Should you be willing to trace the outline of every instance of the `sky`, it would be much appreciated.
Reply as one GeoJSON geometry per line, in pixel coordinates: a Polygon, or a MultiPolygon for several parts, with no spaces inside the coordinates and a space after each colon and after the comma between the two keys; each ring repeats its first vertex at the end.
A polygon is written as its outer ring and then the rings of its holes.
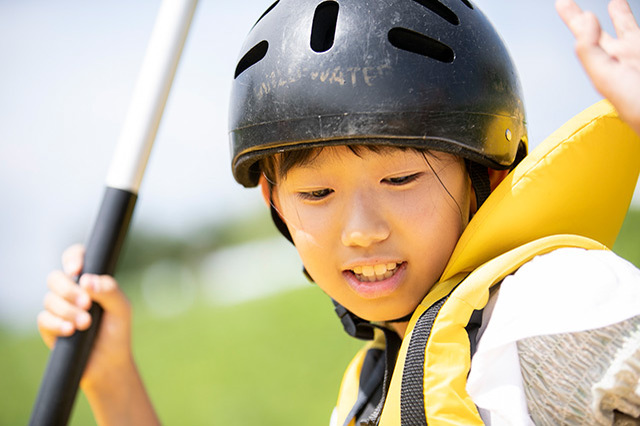
{"type": "MultiPolygon", "coordinates": [[[[0,0],[0,200],[0,326],[35,328],[35,317],[46,289],[46,274],[58,265],[61,251],[70,244],[86,239],[101,198],[107,170],[127,109],[160,3],[156,0],[93,2],[77,0],[0,0]]],[[[234,182],[230,170],[227,129],[227,106],[233,72],[245,36],[255,21],[270,4],[272,0],[245,0],[241,2],[201,0],[198,5],[142,185],[132,226],[181,236],[209,221],[218,221],[263,207],[257,190],[246,190],[234,182]]],[[[574,54],[572,37],[557,16],[551,0],[476,1],[504,39],[518,69],[524,92],[531,148],[575,114],[600,99],[579,66],[574,54]]],[[[583,7],[594,10],[611,32],[604,0],[578,0],[583,7]]],[[[629,0],[636,16],[640,16],[640,0],[629,0]]]]}

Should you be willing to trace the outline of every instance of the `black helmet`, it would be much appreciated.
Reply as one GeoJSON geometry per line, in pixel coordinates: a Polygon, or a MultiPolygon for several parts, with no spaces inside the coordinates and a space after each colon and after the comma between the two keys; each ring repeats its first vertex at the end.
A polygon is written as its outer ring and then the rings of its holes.
{"type": "Polygon", "coordinates": [[[256,162],[267,155],[299,148],[345,144],[376,144],[428,148],[453,153],[487,167],[502,169],[512,166],[517,156],[526,153],[526,127],[521,91],[515,68],[503,43],[485,16],[467,0],[281,0],[275,2],[260,18],[248,35],[235,71],[230,110],[230,131],[233,173],[237,181],[245,186],[256,186],[260,175],[256,162]]]}

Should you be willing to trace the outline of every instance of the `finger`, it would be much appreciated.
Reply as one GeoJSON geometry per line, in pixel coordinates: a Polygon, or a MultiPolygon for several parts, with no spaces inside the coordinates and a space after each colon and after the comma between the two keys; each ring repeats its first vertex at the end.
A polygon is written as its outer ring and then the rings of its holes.
{"type": "Polygon", "coordinates": [[[617,62],[600,44],[603,40],[606,47],[611,51],[615,50],[615,41],[609,36],[603,33],[597,18],[592,12],[584,12],[577,6],[573,0],[557,0],[556,7],[559,14],[576,38],[576,52],[581,62],[587,73],[598,90],[606,96],[607,82],[611,75],[615,74],[617,62]]]}
{"type": "Polygon", "coordinates": [[[84,330],[88,328],[91,322],[91,317],[86,311],[81,309],[54,293],[50,292],[45,297],[44,306],[47,311],[61,320],[68,322],[74,325],[74,327],[80,330],[84,330]]]}
{"type": "Polygon", "coordinates": [[[613,37],[605,31],[601,31],[601,35],[600,37],[599,44],[604,51],[612,58],[619,59],[620,55],[624,55],[624,45],[620,43],[620,41],[613,37]]]}
{"type": "Polygon", "coordinates": [[[91,300],[90,297],[85,290],[81,288],[65,274],[60,271],[52,271],[47,278],[47,287],[55,294],[82,309],[88,310],[91,304],[91,300]]]}
{"type": "Polygon", "coordinates": [[[576,39],[578,44],[598,46],[600,41],[602,32],[600,24],[595,14],[589,11],[587,11],[572,20],[572,25],[575,27],[574,34],[577,34],[576,39]]]}
{"type": "Polygon", "coordinates": [[[604,36],[597,18],[592,12],[587,11],[572,19],[571,24],[576,36],[576,50],[581,60],[585,59],[590,60],[602,60],[606,58],[611,60],[600,44],[600,41],[603,40],[611,46],[612,40],[610,36],[605,35],[604,36]]]}
{"type": "Polygon", "coordinates": [[[608,51],[615,51],[615,45],[617,41],[617,40],[605,31],[601,31],[599,43],[602,48],[609,53],[611,53],[608,51]]]}
{"type": "MultiPolygon", "coordinates": [[[[603,49],[598,42],[601,32],[596,16],[588,12],[580,19],[584,21],[581,25],[584,29],[584,35],[577,38],[576,45],[576,52],[582,64],[597,88],[609,79],[615,72],[615,68],[618,62],[603,49]]],[[[608,49],[613,50],[610,44],[608,49]]]]}
{"type": "Polygon", "coordinates": [[[614,27],[619,38],[623,37],[626,33],[636,31],[638,30],[638,26],[631,10],[626,0],[612,0],[608,6],[609,13],[613,23],[614,27]]]}
{"type": "Polygon", "coordinates": [[[37,317],[37,323],[40,334],[48,347],[53,347],[57,337],[62,336],[71,336],[75,330],[75,328],[73,324],[54,315],[47,311],[41,311],[37,317]]]}
{"type": "Polygon", "coordinates": [[[577,4],[572,0],[557,0],[556,7],[559,15],[575,37],[577,45],[589,45],[598,44],[601,37],[601,29],[598,20],[592,12],[583,12],[577,4]]]}
{"type": "Polygon", "coordinates": [[[101,305],[105,311],[120,317],[126,317],[130,316],[130,305],[126,297],[119,287],[116,280],[112,276],[104,275],[84,274],[80,279],[79,283],[80,287],[86,291],[91,298],[93,300],[101,305]]]}
{"type": "Polygon", "coordinates": [[[567,27],[573,32],[571,22],[576,18],[580,16],[583,12],[579,6],[572,0],[557,0],[555,4],[556,9],[559,15],[567,27]]]}
{"type": "Polygon", "coordinates": [[[62,261],[63,269],[67,275],[71,276],[75,276],[80,274],[83,264],[84,250],[84,246],[80,244],[75,244],[65,250],[62,256],[62,261]]]}

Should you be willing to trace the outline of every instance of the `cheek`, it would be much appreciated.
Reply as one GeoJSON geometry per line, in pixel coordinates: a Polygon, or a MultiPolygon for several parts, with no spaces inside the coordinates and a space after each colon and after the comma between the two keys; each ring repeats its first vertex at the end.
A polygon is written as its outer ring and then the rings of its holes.
{"type": "Polygon", "coordinates": [[[396,229],[402,229],[407,240],[411,241],[423,251],[428,251],[433,259],[438,258],[438,263],[449,256],[468,222],[469,206],[469,197],[465,185],[461,182],[455,182],[446,189],[437,182],[437,187],[419,194],[414,194],[411,202],[398,202],[396,229]]]}
{"type": "Polygon", "coordinates": [[[471,181],[465,170],[464,164],[460,163],[457,167],[452,169],[442,177],[442,181],[440,194],[441,198],[439,202],[440,206],[438,211],[442,213],[443,219],[451,227],[451,231],[459,236],[467,225],[469,220],[471,208],[471,181]]]}
{"type": "Polygon", "coordinates": [[[335,238],[335,225],[338,221],[332,219],[332,214],[330,210],[322,207],[301,205],[291,200],[282,200],[280,213],[289,230],[299,255],[304,264],[310,272],[318,267],[315,265],[323,265],[327,262],[322,256],[326,257],[327,251],[332,252],[332,243],[335,238]]]}
{"type": "Polygon", "coordinates": [[[401,193],[394,195],[386,201],[386,204],[392,208],[393,212],[390,216],[395,218],[396,226],[401,227],[409,227],[417,230],[422,229],[429,235],[441,230],[443,226],[449,227],[453,226],[458,227],[457,223],[460,221],[460,209],[454,200],[438,181],[426,188],[422,188],[418,191],[413,192],[401,193]]]}
{"type": "Polygon", "coordinates": [[[327,228],[327,224],[332,222],[327,217],[327,212],[323,211],[324,209],[315,207],[310,209],[309,206],[299,205],[293,202],[285,202],[282,206],[281,214],[291,233],[296,243],[305,241],[310,242],[319,239],[327,228]]]}

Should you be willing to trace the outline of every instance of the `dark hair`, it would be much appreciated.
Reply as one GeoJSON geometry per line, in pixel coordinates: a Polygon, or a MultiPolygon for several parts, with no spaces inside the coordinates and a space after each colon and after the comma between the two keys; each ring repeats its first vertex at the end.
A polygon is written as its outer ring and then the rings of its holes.
{"type": "MultiPolygon", "coordinates": [[[[317,158],[325,147],[314,147],[288,151],[265,157],[260,162],[260,170],[265,175],[267,182],[271,185],[275,184],[286,176],[286,175],[293,167],[307,164],[317,158]]],[[[420,148],[398,146],[376,145],[346,145],[355,155],[359,156],[364,150],[373,152],[378,154],[396,150],[404,151],[409,150],[422,154],[426,160],[426,155],[437,155],[438,151],[420,148]]]]}

